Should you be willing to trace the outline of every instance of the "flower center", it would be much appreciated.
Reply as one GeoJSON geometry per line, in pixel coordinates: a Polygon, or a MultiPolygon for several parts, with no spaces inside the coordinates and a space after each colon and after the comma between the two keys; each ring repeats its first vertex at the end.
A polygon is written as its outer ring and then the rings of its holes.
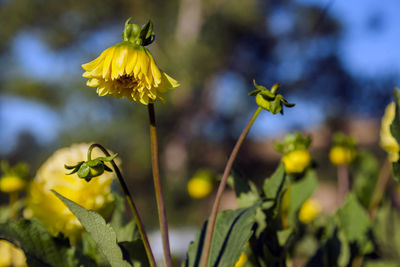
{"type": "Polygon", "coordinates": [[[127,75],[126,74],[119,77],[119,78],[115,80],[118,84],[118,87],[129,88],[134,88],[136,87],[138,83],[134,78],[133,76],[127,75]]]}

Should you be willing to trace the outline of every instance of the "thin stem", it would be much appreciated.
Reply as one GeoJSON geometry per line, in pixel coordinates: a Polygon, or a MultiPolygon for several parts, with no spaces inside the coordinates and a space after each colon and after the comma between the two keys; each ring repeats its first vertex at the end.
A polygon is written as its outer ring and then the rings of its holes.
{"type": "Polygon", "coordinates": [[[349,182],[348,165],[346,164],[342,164],[337,166],[338,184],[337,193],[337,197],[339,206],[343,204],[345,201],[347,193],[348,195],[349,189],[349,182]]]}
{"type": "MultiPolygon", "coordinates": [[[[139,213],[126,184],[120,171],[113,159],[111,163],[121,186],[124,194],[132,212],[135,221],[142,239],[146,252],[149,262],[151,267],[157,267],[156,262],[152,251],[150,245],[143,223],[139,215],[139,213]]],[[[109,152],[105,148],[99,144],[92,144],[88,150],[88,158],[90,161],[92,151],[95,147],[99,148],[107,157],[111,156],[109,152]]]]}
{"type": "Polygon", "coordinates": [[[391,162],[387,159],[386,159],[380,171],[379,175],[371,201],[369,207],[370,217],[373,219],[375,216],[377,207],[381,201],[384,192],[390,177],[391,173],[391,162]]]}
{"type": "Polygon", "coordinates": [[[215,225],[215,223],[219,207],[223,192],[225,188],[232,166],[240,148],[244,141],[249,131],[255,120],[263,108],[258,107],[241,134],[231,153],[226,165],[217,193],[212,209],[209,220],[201,259],[201,266],[206,267],[208,262],[211,247],[212,237],[215,225]]]}
{"type": "Polygon", "coordinates": [[[172,263],[170,249],[168,231],[168,225],[164,201],[162,191],[159,167],[158,146],[156,125],[154,107],[154,103],[148,104],[148,109],[150,124],[151,151],[152,157],[152,164],[153,178],[156,196],[157,207],[162,239],[165,262],[167,267],[172,267],[172,263]]]}

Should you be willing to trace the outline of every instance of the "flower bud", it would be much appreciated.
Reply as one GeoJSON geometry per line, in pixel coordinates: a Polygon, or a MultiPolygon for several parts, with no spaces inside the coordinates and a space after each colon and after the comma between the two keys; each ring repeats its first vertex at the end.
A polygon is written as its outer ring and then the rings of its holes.
{"type": "Polygon", "coordinates": [[[355,159],[356,155],[355,142],[354,138],[348,136],[341,132],[338,132],[334,134],[333,141],[333,146],[330,151],[329,156],[330,160],[334,165],[338,165],[349,164],[355,159]]]}
{"type": "Polygon", "coordinates": [[[310,165],[311,161],[311,156],[308,150],[296,150],[287,154],[282,157],[282,160],[284,164],[286,173],[291,174],[297,173],[301,173],[310,165]]]}
{"type": "Polygon", "coordinates": [[[199,199],[207,197],[212,191],[214,187],[213,180],[213,176],[211,172],[207,170],[200,170],[190,179],[187,185],[187,188],[189,196],[195,199],[199,199]]]}
{"type": "Polygon", "coordinates": [[[395,114],[396,106],[394,102],[392,102],[386,107],[385,112],[383,117],[382,117],[380,133],[380,146],[388,153],[389,159],[390,161],[394,162],[398,161],[399,157],[399,149],[400,151],[399,145],[396,140],[393,136],[391,132],[390,127],[395,117],[395,114]]]}

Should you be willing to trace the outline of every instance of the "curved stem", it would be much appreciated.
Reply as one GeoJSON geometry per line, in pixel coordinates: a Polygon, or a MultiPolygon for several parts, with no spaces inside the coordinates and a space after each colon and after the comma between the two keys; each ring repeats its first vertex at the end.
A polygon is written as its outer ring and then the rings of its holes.
{"type": "Polygon", "coordinates": [[[152,157],[152,164],[153,178],[156,196],[156,200],[157,204],[160,227],[162,239],[165,262],[167,267],[172,267],[172,263],[170,249],[168,231],[168,224],[166,214],[165,206],[163,197],[160,176],[159,167],[158,146],[156,125],[154,107],[154,103],[148,104],[148,109],[150,124],[151,151],[152,157]]]}
{"type": "Polygon", "coordinates": [[[219,206],[222,196],[224,190],[234,161],[243,142],[255,120],[263,108],[258,107],[241,134],[231,153],[226,165],[217,193],[212,209],[207,227],[207,231],[205,239],[204,244],[201,260],[201,266],[206,267],[208,262],[211,247],[212,237],[214,229],[219,206]]]}
{"type": "Polygon", "coordinates": [[[387,159],[386,159],[381,168],[379,175],[371,201],[369,207],[370,216],[373,220],[374,219],[376,212],[376,210],[379,204],[380,203],[387,184],[389,180],[391,173],[391,162],[387,159]]]}
{"type": "MultiPolygon", "coordinates": [[[[156,262],[150,246],[150,245],[143,223],[139,215],[139,213],[126,184],[120,171],[113,159],[111,163],[121,186],[124,194],[132,212],[135,221],[142,239],[146,252],[149,262],[151,267],[157,267],[156,262]]],[[[105,148],[99,144],[92,144],[88,150],[88,158],[90,161],[92,151],[95,147],[99,148],[107,157],[111,156],[109,152],[105,148]]]]}

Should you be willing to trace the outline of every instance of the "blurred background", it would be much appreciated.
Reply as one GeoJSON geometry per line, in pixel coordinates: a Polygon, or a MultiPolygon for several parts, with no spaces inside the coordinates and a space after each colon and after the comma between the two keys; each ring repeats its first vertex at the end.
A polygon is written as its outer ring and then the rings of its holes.
{"type": "MultiPolygon", "coordinates": [[[[400,64],[400,50],[397,46],[400,40],[400,3],[396,0],[280,0],[171,0],[167,1],[123,0],[68,0],[63,2],[43,0],[0,0],[0,144],[0,159],[6,159],[12,164],[23,161],[30,165],[30,174],[33,179],[37,169],[56,149],[75,143],[95,141],[118,153],[123,162],[123,170],[140,209],[147,224],[157,228],[156,210],[152,187],[147,110],[145,106],[124,100],[97,96],[94,88],[86,87],[80,65],[95,58],[106,48],[119,42],[125,20],[131,16],[134,22],[141,25],[152,19],[157,40],[148,47],[160,68],[179,81],[181,86],[168,94],[166,104],[156,103],[161,159],[161,170],[172,228],[191,226],[198,227],[208,215],[214,196],[199,201],[191,199],[186,190],[186,182],[201,168],[209,168],[217,176],[222,172],[228,156],[239,134],[256,108],[254,98],[247,95],[253,89],[252,80],[269,87],[278,82],[282,84],[281,93],[297,107],[285,110],[284,116],[263,112],[256,122],[236,161],[235,167],[256,183],[270,175],[277,165],[280,155],[273,149],[272,140],[281,139],[284,134],[296,130],[311,134],[313,138],[311,151],[319,167],[319,179],[329,185],[335,183],[336,169],[327,161],[332,135],[337,129],[355,137],[359,147],[374,152],[381,162],[386,154],[378,147],[380,120],[386,105],[390,102],[393,88],[399,84],[400,64]]],[[[234,199],[230,199],[228,191],[224,206],[234,206],[234,199]]]]}

